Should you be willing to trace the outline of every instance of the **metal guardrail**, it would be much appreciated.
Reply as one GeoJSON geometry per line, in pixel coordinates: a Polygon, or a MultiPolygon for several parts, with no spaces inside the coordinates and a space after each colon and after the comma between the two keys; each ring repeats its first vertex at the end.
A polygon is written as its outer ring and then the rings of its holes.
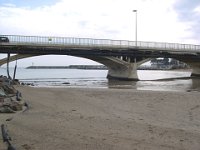
{"type": "Polygon", "coordinates": [[[83,38],[65,37],[56,37],[48,36],[50,37],[44,36],[31,36],[11,35],[0,35],[0,37],[6,37],[8,38],[10,43],[13,43],[17,45],[28,44],[34,44],[49,45],[53,46],[54,45],[59,46],[57,45],[63,46],[67,46],[69,45],[82,47],[80,46],[97,47],[104,47],[131,48],[135,48],[136,46],[143,49],[145,48],[149,49],[162,50],[175,50],[180,51],[178,50],[190,51],[190,50],[199,52],[200,50],[200,45],[185,44],[171,43],[153,42],[149,42],[137,41],[137,45],[135,41],[118,40],[102,39],[83,38]]]}

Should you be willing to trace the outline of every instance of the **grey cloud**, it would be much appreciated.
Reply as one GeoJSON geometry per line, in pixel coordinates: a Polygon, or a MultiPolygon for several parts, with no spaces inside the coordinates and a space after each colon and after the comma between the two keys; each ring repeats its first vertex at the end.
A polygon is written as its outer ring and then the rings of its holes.
{"type": "Polygon", "coordinates": [[[191,37],[197,40],[199,39],[200,41],[200,27],[199,29],[200,21],[200,14],[195,13],[194,10],[196,8],[199,6],[200,6],[200,1],[198,0],[179,0],[174,6],[175,9],[178,14],[178,17],[181,22],[190,22],[191,24],[191,25],[188,30],[193,33],[193,37],[191,37]]]}
{"type": "Polygon", "coordinates": [[[180,20],[184,21],[193,20],[195,16],[194,17],[194,13],[193,11],[196,7],[200,5],[200,1],[198,0],[181,0],[177,2],[174,7],[177,12],[178,12],[180,20]]]}

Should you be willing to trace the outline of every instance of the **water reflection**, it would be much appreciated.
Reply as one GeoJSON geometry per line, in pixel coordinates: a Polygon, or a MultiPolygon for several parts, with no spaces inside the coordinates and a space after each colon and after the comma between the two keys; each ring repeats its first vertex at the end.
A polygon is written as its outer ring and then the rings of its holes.
{"type": "Polygon", "coordinates": [[[174,71],[149,71],[142,70],[144,71],[138,71],[139,81],[125,81],[109,80],[108,83],[108,88],[113,88],[130,89],[145,90],[164,91],[200,91],[200,78],[198,78],[190,77],[191,73],[191,71],[190,70],[174,71]]]}
{"type": "Polygon", "coordinates": [[[139,81],[122,81],[112,80],[108,80],[108,88],[112,88],[129,89],[145,90],[162,91],[200,91],[200,79],[198,78],[178,78],[176,79],[159,80],[149,81],[143,81],[145,80],[139,81]]]}
{"type": "Polygon", "coordinates": [[[153,81],[138,81],[136,85],[137,85],[137,89],[140,90],[147,90],[164,91],[187,91],[192,89],[192,79],[175,79],[171,80],[153,81]]]}
{"type": "Polygon", "coordinates": [[[109,80],[108,81],[108,88],[117,88],[130,89],[130,88],[133,89],[137,89],[137,85],[136,87],[137,81],[131,81],[117,80],[111,79],[109,80]]]}

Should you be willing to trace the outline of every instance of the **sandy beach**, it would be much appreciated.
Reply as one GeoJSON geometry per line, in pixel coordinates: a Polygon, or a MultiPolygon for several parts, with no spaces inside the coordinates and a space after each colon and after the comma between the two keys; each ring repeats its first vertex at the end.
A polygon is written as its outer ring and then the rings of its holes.
{"type": "MultiPolygon", "coordinates": [[[[30,105],[30,109],[24,112],[20,112],[16,114],[0,114],[0,122],[6,124],[9,131],[9,134],[12,138],[12,143],[17,150],[145,150],[199,150],[200,146],[200,92],[167,92],[145,91],[139,91],[131,89],[99,89],[87,88],[83,89],[79,88],[37,88],[22,86],[17,86],[16,89],[20,91],[23,97],[30,105]],[[12,117],[12,121],[4,121],[12,117]]],[[[6,150],[4,142],[0,142],[0,150],[6,150]]]]}

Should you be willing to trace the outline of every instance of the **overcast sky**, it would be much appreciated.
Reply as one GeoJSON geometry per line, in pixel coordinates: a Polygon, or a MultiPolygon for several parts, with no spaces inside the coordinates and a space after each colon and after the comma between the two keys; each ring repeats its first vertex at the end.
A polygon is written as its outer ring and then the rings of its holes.
{"type": "MultiPolygon", "coordinates": [[[[200,22],[200,0],[0,0],[0,35],[28,35],[51,36],[76,37],[98,38],[126,40],[135,40],[135,14],[133,10],[138,10],[138,41],[148,41],[167,42],[193,44],[200,44],[200,30],[199,26],[200,22]]],[[[36,65],[59,65],[82,64],[97,64],[97,63],[83,59],[66,56],[37,56],[39,57],[28,58],[18,61],[19,66],[29,66],[33,63],[36,65]]]]}

